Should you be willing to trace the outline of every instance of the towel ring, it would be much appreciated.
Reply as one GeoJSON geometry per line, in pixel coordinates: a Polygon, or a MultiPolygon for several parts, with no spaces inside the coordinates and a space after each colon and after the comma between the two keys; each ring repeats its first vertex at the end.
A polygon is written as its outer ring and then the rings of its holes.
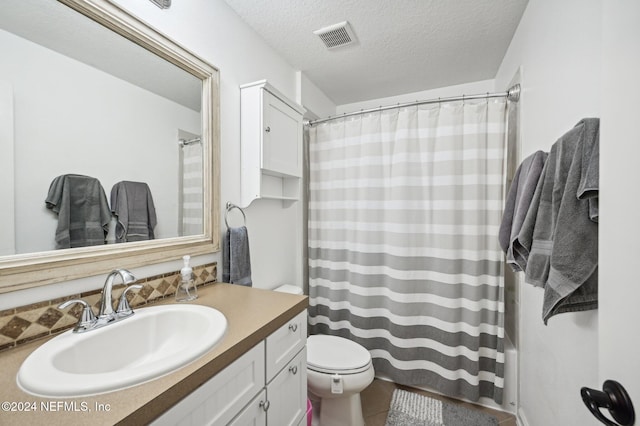
{"type": "Polygon", "coordinates": [[[230,202],[227,202],[226,207],[225,217],[224,218],[225,224],[228,230],[230,228],[228,222],[228,214],[230,210],[235,209],[233,208],[238,209],[241,213],[243,217],[243,221],[245,226],[246,226],[246,217],[245,213],[242,208],[230,202]]]}

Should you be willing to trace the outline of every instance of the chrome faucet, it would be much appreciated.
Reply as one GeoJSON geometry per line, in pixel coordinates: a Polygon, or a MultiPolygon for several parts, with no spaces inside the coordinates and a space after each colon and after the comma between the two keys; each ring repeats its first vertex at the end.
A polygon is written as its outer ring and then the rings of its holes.
{"type": "MultiPolygon", "coordinates": [[[[116,314],[113,309],[112,292],[113,283],[116,276],[120,275],[124,284],[127,285],[136,281],[135,277],[127,269],[114,269],[107,277],[103,289],[101,302],[98,319],[101,319],[110,321],[115,318],[116,314]]],[[[124,292],[122,296],[125,296],[124,292]]]]}
{"type": "Polygon", "coordinates": [[[109,273],[105,282],[102,293],[99,313],[97,318],[88,303],[80,299],[69,300],[59,305],[58,308],[63,309],[73,304],[77,303],[83,305],[83,312],[78,322],[74,328],[74,332],[80,333],[100,328],[111,323],[116,322],[129,317],[134,313],[128,302],[126,297],[128,292],[133,289],[141,289],[143,285],[130,285],[126,287],[122,294],[116,311],[114,313],[112,294],[113,284],[115,277],[119,275],[125,285],[135,282],[136,279],[132,273],[125,269],[116,269],[109,273]]]}

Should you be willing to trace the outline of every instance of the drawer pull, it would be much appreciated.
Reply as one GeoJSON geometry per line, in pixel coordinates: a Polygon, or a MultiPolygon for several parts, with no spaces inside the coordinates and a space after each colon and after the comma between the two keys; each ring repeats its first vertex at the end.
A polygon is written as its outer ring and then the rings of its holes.
{"type": "Polygon", "coordinates": [[[265,401],[260,401],[259,406],[260,407],[266,412],[267,412],[270,406],[270,402],[267,400],[265,401]]]}
{"type": "Polygon", "coordinates": [[[289,371],[294,375],[296,375],[298,370],[297,368],[298,367],[294,365],[289,367],[289,371]]]}
{"type": "Polygon", "coordinates": [[[269,126],[268,125],[265,129],[265,132],[269,133],[271,130],[269,126]]]}
{"type": "Polygon", "coordinates": [[[290,324],[289,326],[289,330],[293,331],[291,332],[296,332],[298,327],[297,324],[290,324]]]}

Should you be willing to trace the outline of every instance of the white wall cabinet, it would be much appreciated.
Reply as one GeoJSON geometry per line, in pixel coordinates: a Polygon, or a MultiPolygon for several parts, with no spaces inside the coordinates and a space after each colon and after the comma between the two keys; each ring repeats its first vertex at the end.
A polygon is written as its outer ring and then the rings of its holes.
{"type": "Polygon", "coordinates": [[[295,201],[299,199],[302,173],[302,132],[304,108],[287,98],[265,80],[240,86],[241,99],[241,205],[246,207],[255,199],[262,198],[295,201]]]}
{"type": "Polygon", "coordinates": [[[307,391],[306,358],[307,314],[305,310],[292,319],[174,406],[153,422],[154,426],[178,425],[183,426],[199,426],[203,425],[220,426],[224,425],[243,426],[296,426],[301,423],[306,412],[307,391]]]}

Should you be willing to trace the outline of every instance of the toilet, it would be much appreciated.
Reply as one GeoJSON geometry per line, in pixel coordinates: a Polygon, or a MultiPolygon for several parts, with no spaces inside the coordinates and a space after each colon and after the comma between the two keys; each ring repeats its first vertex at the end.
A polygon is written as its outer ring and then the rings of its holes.
{"type": "MultiPolygon", "coordinates": [[[[319,418],[319,426],[364,426],[360,395],[361,391],[371,384],[374,378],[374,371],[370,354],[367,349],[357,343],[345,338],[329,335],[312,335],[307,338],[307,388],[309,396],[314,405],[314,425],[319,418]]],[[[302,289],[291,285],[283,285],[273,290],[290,293],[302,294],[302,289]]]]}
{"type": "Polygon", "coordinates": [[[363,426],[364,422],[361,405],[360,392],[372,383],[375,376],[370,354],[364,347],[355,342],[341,337],[328,335],[312,335],[307,338],[307,388],[311,399],[319,403],[320,426],[363,426]]]}

